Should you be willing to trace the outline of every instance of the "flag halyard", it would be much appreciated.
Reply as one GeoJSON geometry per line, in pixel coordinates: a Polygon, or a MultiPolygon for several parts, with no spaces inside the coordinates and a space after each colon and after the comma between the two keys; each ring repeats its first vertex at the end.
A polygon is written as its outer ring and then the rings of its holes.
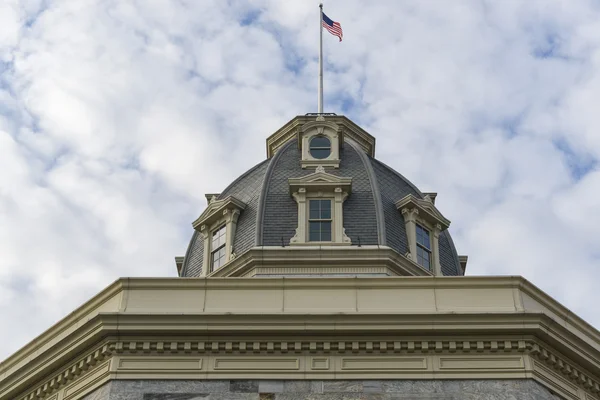
{"type": "Polygon", "coordinates": [[[322,25],[327,31],[333,35],[338,37],[340,42],[342,41],[343,35],[342,27],[341,27],[340,23],[336,22],[332,20],[324,13],[322,13],[322,25]]]}

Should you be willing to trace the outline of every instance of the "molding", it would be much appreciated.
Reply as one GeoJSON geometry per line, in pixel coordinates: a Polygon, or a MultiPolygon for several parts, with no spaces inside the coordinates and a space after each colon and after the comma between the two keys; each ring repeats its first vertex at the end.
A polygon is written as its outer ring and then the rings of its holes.
{"type": "Polygon", "coordinates": [[[343,136],[340,127],[331,120],[326,120],[322,117],[318,117],[316,120],[310,121],[302,125],[298,132],[298,145],[301,150],[301,167],[304,169],[318,166],[322,167],[339,168],[340,160],[340,151],[343,141],[343,136]],[[328,157],[321,159],[313,158],[309,151],[310,145],[310,141],[317,136],[323,136],[329,139],[331,146],[331,152],[328,157]]]}
{"type": "MultiPolygon", "coordinates": [[[[375,155],[375,149],[376,139],[366,131],[344,116],[335,116],[321,116],[325,121],[333,123],[339,127],[341,140],[349,138],[355,141],[363,150],[367,154],[373,158],[375,155]]],[[[315,116],[296,116],[266,139],[267,158],[273,157],[289,140],[300,137],[300,132],[304,124],[315,121],[315,116]]]]}
{"type": "Polygon", "coordinates": [[[294,139],[298,136],[298,132],[302,124],[309,119],[308,117],[298,116],[293,118],[266,139],[267,158],[270,158],[276,155],[288,141],[294,139]]]}
{"type": "Polygon", "coordinates": [[[221,194],[222,193],[206,193],[205,196],[207,203],[208,204],[214,200],[218,199],[221,194]]]}
{"type": "Polygon", "coordinates": [[[436,192],[425,192],[423,193],[424,197],[428,197],[433,205],[435,205],[435,203],[438,193],[436,192]]]}
{"type": "Polygon", "coordinates": [[[211,275],[211,277],[248,277],[262,274],[267,275],[290,276],[310,274],[356,275],[363,274],[367,276],[373,274],[380,274],[385,270],[389,276],[431,276],[430,272],[388,247],[382,246],[348,246],[344,244],[328,243],[319,245],[314,242],[309,242],[287,247],[274,246],[270,247],[263,246],[252,248],[211,275]]]}
{"type": "Polygon", "coordinates": [[[462,273],[462,275],[465,275],[468,261],[468,256],[466,255],[459,255],[458,258],[462,273]]]}
{"type": "Polygon", "coordinates": [[[237,279],[131,278],[119,280],[0,364],[0,398],[23,400],[65,398],[64,390],[70,389],[70,399],[75,400],[110,379],[181,379],[192,375],[197,379],[264,377],[271,379],[378,379],[395,378],[418,379],[473,379],[534,378],[564,397],[576,399],[600,399],[600,332],[521,277],[391,277],[386,278],[301,278],[237,279]],[[274,368],[258,371],[232,368],[240,361],[247,366],[247,357],[274,362],[274,368]],[[289,369],[289,361],[281,362],[276,360],[299,359],[299,369],[289,369]],[[426,359],[427,369],[417,368],[419,358],[426,359]],[[213,368],[215,359],[221,360],[221,370],[213,368]],[[276,365],[288,365],[284,371],[276,365]],[[518,357],[523,357],[522,368],[518,357]]]}
{"type": "Polygon", "coordinates": [[[409,253],[406,255],[412,260],[417,261],[417,249],[416,226],[418,223],[429,231],[431,249],[430,250],[432,272],[437,276],[442,276],[441,264],[439,252],[439,235],[449,227],[450,222],[436,209],[430,196],[426,195],[424,199],[420,199],[410,194],[395,203],[397,209],[401,211],[404,219],[409,248],[409,253]]]}
{"type": "Polygon", "coordinates": [[[430,198],[420,199],[413,195],[409,194],[395,203],[397,209],[404,212],[403,210],[416,210],[419,217],[426,220],[431,224],[435,225],[437,224],[441,225],[440,231],[447,229],[450,225],[450,221],[444,217],[434,205],[432,200],[430,198]]]}
{"type": "Polygon", "coordinates": [[[69,364],[58,373],[54,373],[52,377],[45,380],[34,389],[30,390],[19,396],[19,400],[33,400],[46,398],[60,390],[61,394],[60,398],[67,400],[75,398],[79,398],[95,389],[107,380],[111,366],[111,362],[110,357],[112,354],[111,348],[115,346],[107,343],[99,348],[88,353],[81,357],[76,361],[69,364]]]}
{"type": "Polygon", "coordinates": [[[307,193],[313,192],[332,192],[338,188],[347,195],[351,195],[352,178],[348,177],[340,177],[323,171],[321,172],[318,171],[298,178],[288,178],[291,196],[303,189],[305,189],[307,193]]]}
{"type": "Polygon", "coordinates": [[[337,335],[334,340],[323,338],[290,337],[279,339],[265,339],[260,337],[213,340],[201,336],[187,339],[170,336],[159,339],[141,336],[129,336],[127,340],[111,339],[100,349],[86,353],[79,361],[68,364],[61,373],[55,375],[15,398],[19,400],[45,399],[57,395],[64,400],[79,399],[110,379],[199,379],[230,379],[259,377],[273,379],[383,379],[387,378],[414,379],[474,379],[533,378],[568,399],[600,399],[600,377],[578,367],[535,337],[501,336],[493,338],[482,336],[471,336],[451,339],[437,338],[406,339],[402,337],[341,337],[337,335]]]}
{"type": "Polygon", "coordinates": [[[324,167],[320,167],[313,173],[297,178],[289,178],[288,180],[291,194],[298,204],[298,223],[295,236],[290,239],[290,245],[314,246],[317,245],[351,245],[351,239],[346,235],[343,223],[343,203],[351,192],[352,178],[345,177],[341,177],[325,172],[324,167]],[[316,198],[331,199],[332,238],[330,242],[311,242],[308,240],[309,210],[309,201],[316,198]]]}
{"type": "Polygon", "coordinates": [[[178,276],[182,276],[182,270],[184,262],[184,258],[186,257],[180,256],[176,256],[175,258],[175,262],[177,270],[178,276]]]}
{"type": "Polygon", "coordinates": [[[338,159],[331,159],[328,158],[324,159],[305,159],[301,160],[301,166],[303,169],[314,168],[321,168],[319,167],[328,168],[339,168],[340,161],[338,157],[338,159]]]}
{"type": "Polygon", "coordinates": [[[232,196],[229,196],[221,200],[213,199],[205,210],[192,224],[194,229],[201,232],[204,230],[203,226],[209,226],[213,224],[222,217],[222,214],[228,211],[236,211],[240,212],[244,210],[246,206],[244,202],[232,196]]]}
{"type": "Polygon", "coordinates": [[[205,276],[211,273],[211,260],[212,250],[211,245],[213,232],[221,226],[226,225],[225,264],[236,257],[233,250],[233,246],[238,219],[240,214],[245,208],[246,204],[233,196],[229,196],[221,200],[217,200],[214,196],[207,208],[196,221],[192,224],[195,230],[201,232],[203,239],[203,262],[200,276],[205,276]]]}

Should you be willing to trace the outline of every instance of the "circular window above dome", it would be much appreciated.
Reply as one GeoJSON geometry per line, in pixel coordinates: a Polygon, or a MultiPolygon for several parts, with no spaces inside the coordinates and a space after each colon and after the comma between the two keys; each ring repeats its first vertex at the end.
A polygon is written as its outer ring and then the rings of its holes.
{"type": "Polygon", "coordinates": [[[328,157],[331,153],[331,143],[330,139],[324,136],[316,136],[310,140],[309,152],[311,156],[316,159],[324,159],[328,157]]]}

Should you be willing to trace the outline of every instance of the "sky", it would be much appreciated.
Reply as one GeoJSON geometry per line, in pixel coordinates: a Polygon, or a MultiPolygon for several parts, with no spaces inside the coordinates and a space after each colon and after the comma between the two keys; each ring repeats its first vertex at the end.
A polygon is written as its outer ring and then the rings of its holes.
{"type": "MultiPolygon", "coordinates": [[[[0,5],[0,328],[0,360],[5,358],[121,276],[176,276],[174,257],[183,255],[193,232],[191,223],[206,207],[205,193],[218,193],[242,173],[266,158],[265,139],[294,116],[317,111],[319,1],[305,0],[1,0],[0,5]]],[[[469,255],[467,275],[522,275],[597,328],[600,324],[598,279],[600,206],[600,3],[595,0],[377,0],[325,0],[324,11],[344,28],[344,42],[325,33],[325,111],[346,115],[377,138],[376,157],[403,174],[425,192],[439,192],[435,205],[452,221],[450,230],[459,254],[469,255]]]]}

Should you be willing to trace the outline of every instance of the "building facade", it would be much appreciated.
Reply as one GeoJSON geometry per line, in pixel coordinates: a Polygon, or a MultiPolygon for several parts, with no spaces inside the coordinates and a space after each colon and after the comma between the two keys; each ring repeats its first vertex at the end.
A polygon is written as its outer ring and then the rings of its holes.
{"type": "Polygon", "coordinates": [[[308,115],[294,118],[267,139],[267,158],[218,193],[207,194],[208,206],[192,224],[194,230],[185,256],[175,258],[179,278],[122,278],[0,364],[0,399],[99,400],[287,399],[600,399],[600,332],[521,277],[464,277],[468,257],[458,255],[448,230],[450,222],[435,205],[437,193],[423,193],[402,175],[375,159],[375,138],[344,116],[308,115]]]}

